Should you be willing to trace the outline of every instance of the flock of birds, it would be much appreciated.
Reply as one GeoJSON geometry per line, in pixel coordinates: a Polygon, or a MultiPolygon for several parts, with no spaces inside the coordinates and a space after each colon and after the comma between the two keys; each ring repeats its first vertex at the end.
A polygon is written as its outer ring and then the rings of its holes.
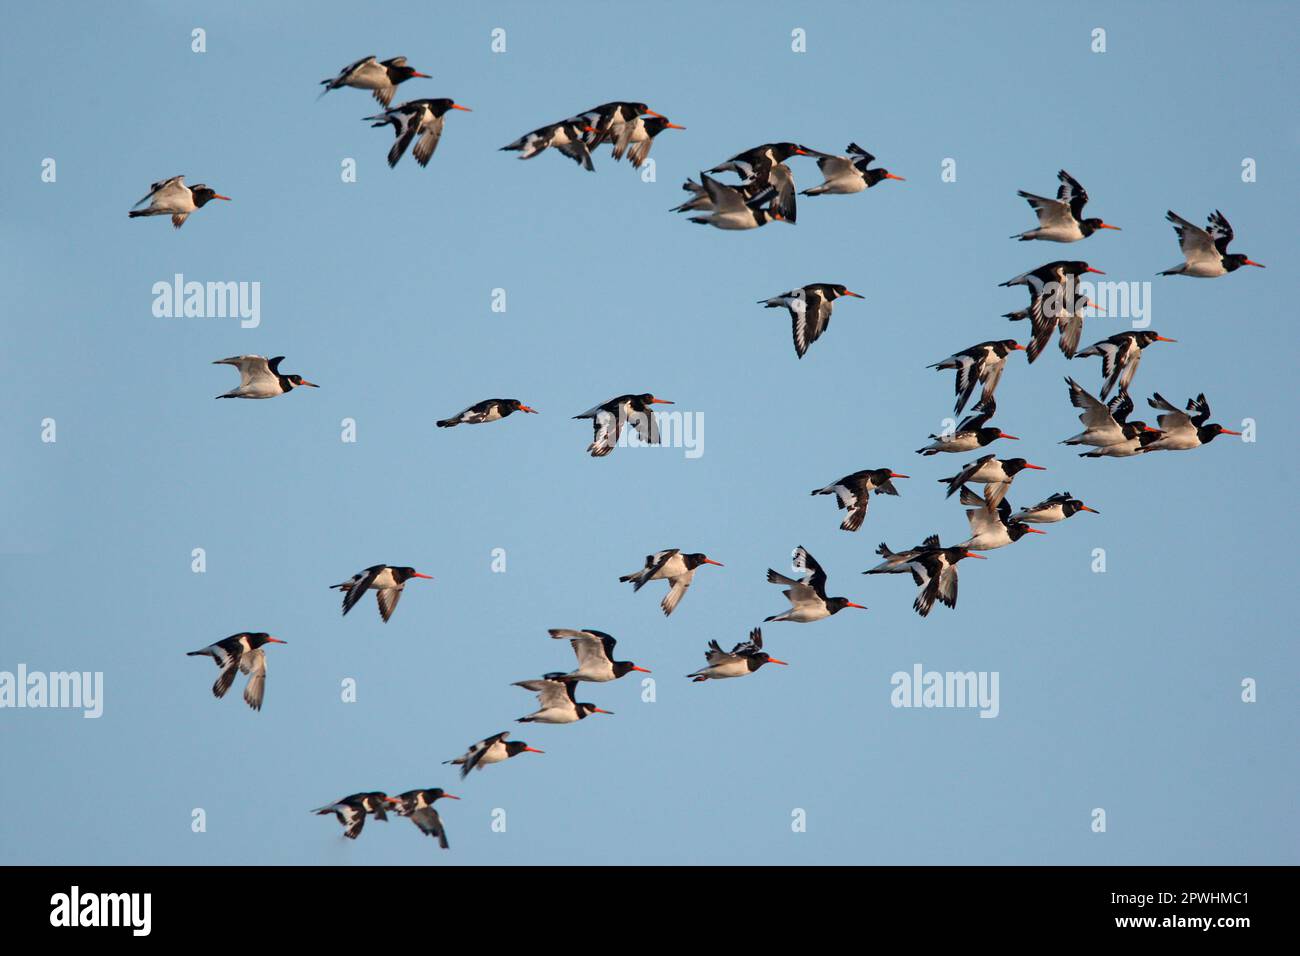
{"type": "MultiPolygon", "coordinates": [[[[1231,431],[1212,421],[1204,393],[1181,409],[1155,392],[1147,403],[1160,413],[1157,428],[1129,418],[1135,406],[1129,392],[1144,350],[1155,342],[1174,342],[1153,331],[1123,331],[1078,350],[1086,308],[1097,306],[1077,291],[1080,276],[1101,272],[1083,261],[1052,261],[1001,284],[1028,288],[1029,306],[1004,317],[1031,325],[1028,345],[1009,339],[982,342],[954,353],[929,367],[955,373],[956,413],[962,415],[978,387],[982,393],[969,415],[916,451],[923,457],[974,452],[1000,440],[1019,440],[990,423],[996,412],[995,393],[1007,361],[1018,350],[1033,364],[1056,332],[1066,359],[1101,357],[1103,382],[1097,398],[1068,376],[1069,397],[1085,429],[1062,443],[1088,447],[1081,457],[1129,457],[1158,451],[1195,449],[1231,431]]],[[[1042,466],[988,452],[939,482],[965,507],[971,536],[946,548],[935,533],[902,552],[879,544],[880,563],[863,574],[908,574],[917,588],[913,609],[924,618],[936,602],[956,608],[959,562],[1045,532],[1033,525],[1056,523],[1093,508],[1064,490],[1015,511],[1007,497],[1016,476],[1042,466]]],[[[814,156],[824,181],[798,195],[852,194],[900,177],[872,165],[875,157],[854,143],[840,156],[781,141],[747,149],[684,184],[691,198],[673,211],[701,213],[691,221],[729,230],[755,228],[773,220],[796,223],[795,183],[787,159],[814,156]],[[709,174],[734,174],[738,181],[727,185],[709,174]]],[[[614,157],[642,166],[658,133],[679,127],[644,104],[619,101],[603,105],[531,131],[503,148],[530,160],[551,147],[591,171],[594,148],[608,143],[614,157]]],[[[412,143],[416,162],[427,164],[437,146],[447,111],[468,109],[449,99],[417,99],[389,108],[397,85],[423,75],[399,57],[382,61],[367,56],[323,82],[325,92],[347,86],[370,91],[386,110],[368,120],[395,128],[396,138],[387,160],[394,166],[412,143]]],[[[579,684],[608,682],[647,669],[615,657],[616,638],[600,630],[552,629],[551,638],[570,642],[578,666],[514,684],[537,695],[538,709],[517,719],[522,723],[567,724],[610,711],[575,698],[579,684]]],[[[458,798],[437,787],[390,795],[377,791],[353,793],[311,812],[336,816],[349,839],[359,836],[368,815],[384,821],[390,809],[448,847],[436,801],[458,798]]],[[[1061,169],[1056,198],[1020,192],[1037,216],[1038,226],[1011,237],[1022,241],[1077,242],[1115,226],[1083,215],[1089,197],[1077,180],[1061,169]]],[[[769,568],[766,580],[782,587],[790,607],[765,622],[813,623],[860,604],[827,594],[827,573],[802,545],[793,551],[794,578],[769,568]]],[[[1185,262],[1160,274],[1213,278],[1259,263],[1228,251],[1233,229],[1217,210],[1203,230],[1170,211],[1185,262]]],[[[594,436],[586,451],[595,458],[610,454],[628,426],[644,444],[660,442],[653,405],[672,403],[645,393],[621,395],[573,417],[593,422],[594,436]]],[[[243,632],[191,653],[212,658],[220,669],[212,694],[223,698],[239,671],[248,677],[243,699],[256,711],[262,707],[266,675],[265,645],[285,642],[266,633],[243,632]]],[[[839,283],[813,283],[758,302],[789,313],[796,356],[801,358],[827,329],[835,300],[862,296],[839,283]]],[[[641,568],[618,579],[638,591],[651,581],[668,584],[661,611],[671,616],[703,565],[722,565],[704,554],[668,549],[647,555],[641,568]]],[[[839,528],[855,533],[863,526],[871,495],[899,495],[893,481],[910,477],[886,467],[856,471],[810,493],[833,496],[844,515],[839,528]]],[[[374,593],[381,620],[388,623],[409,580],[431,578],[409,566],[374,565],[331,587],[341,591],[344,616],[368,593],[374,593]]],[[[267,399],[315,383],[278,371],[283,356],[240,355],[216,361],[239,369],[240,385],[216,398],[267,399]]],[[[715,640],[708,642],[705,667],[686,675],[693,682],[746,677],[768,664],[787,664],[764,651],[762,629],[727,651],[715,640]]],[[[228,199],[204,185],[189,187],[179,175],[155,184],[131,216],[171,215],[176,228],[211,199],[228,199]]],[[[447,764],[459,766],[461,776],[537,749],[500,732],[478,741],[447,764]]],[[[538,413],[517,399],[487,399],[435,423],[441,428],[497,422],[516,412],[538,413]]]]}

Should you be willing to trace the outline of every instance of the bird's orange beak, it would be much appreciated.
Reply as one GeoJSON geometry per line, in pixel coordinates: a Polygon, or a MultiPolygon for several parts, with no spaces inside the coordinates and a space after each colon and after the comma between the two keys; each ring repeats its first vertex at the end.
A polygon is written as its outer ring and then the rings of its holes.
{"type": "Polygon", "coordinates": [[[674,404],[674,402],[669,400],[665,400],[654,397],[651,398],[651,403],[662,404],[674,404]]]}
{"type": "Polygon", "coordinates": [[[442,796],[444,798],[456,800],[460,800],[461,798],[455,795],[447,793],[443,793],[442,796]]]}
{"type": "Polygon", "coordinates": [[[287,642],[277,638],[273,637],[269,637],[267,641],[269,643],[276,643],[287,644],[287,642]]]}
{"type": "Polygon", "coordinates": [[[1120,227],[1104,223],[1100,224],[1099,228],[1120,231],[1120,227]]]}
{"type": "Polygon", "coordinates": [[[1096,514],[1101,514],[1097,510],[1085,505],[1081,505],[1081,510],[1087,511],[1096,514]]]}
{"type": "Polygon", "coordinates": [[[649,669],[634,665],[629,670],[647,673],[651,673],[653,672],[649,669]]]}
{"type": "Polygon", "coordinates": [[[1221,433],[1236,436],[1241,436],[1243,433],[1226,429],[1221,429],[1221,433]]]}
{"type": "Polygon", "coordinates": [[[434,580],[433,576],[417,572],[411,576],[415,578],[420,578],[434,580]]]}
{"type": "MultiPolygon", "coordinates": [[[[213,198],[222,200],[231,201],[231,197],[219,194],[214,193],[213,198]]],[[[1251,264],[1256,264],[1254,263],[1248,263],[1251,264]]]]}
{"type": "Polygon", "coordinates": [[[304,386],[319,388],[320,386],[307,380],[303,379],[300,384],[304,386]]]}
{"type": "Polygon", "coordinates": [[[780,665],[788,666],[787,662],[777,659],[769,657],[767,662],[780,665]]]}
{"type": "Polygon", "coordinates": [[[848,290],[846,290],[844,294],[850,296],[861,298],[865,298],[864,296],[855,292],[848,290]]]}
{"type": "Polygon", "coordinates": [[[686,127],[669,122],[665,124],[665,128],[681,130],[685,130],[686,127]]]}
{"type": "Polygon", "coordinates": [[[906,479],[911,477],[903,474],[895,473],[891,472],[890,475],[891,478],[899,478],[906,479]]]}
{"type": "Polygon", "coordinates": [[[1001,431],[998,436],[1003,439],[1019,440],[1017,436],[1010,435],[1001,431]]]}
{"type": "Polygon", "coordinates": [[[862,605],[851,602],[846,602],[845,606],[850,607],[861,609],[868,609],[867,607],[862,605]]]}
{"type": "Polygon", "coordinates": [[[1029,469],[1040,470],[1047,470],[1045,467],[1027,463],[1025,467],[1029,469]]]}
{"type": "Polygon", "coordinates": [[[986,556],[982,555],[969,551],[965,552],[965,557],[979,559],[983,560],[987,559],[986,556]]]}
{"type": "Polygon", "coordinates": [[[891,173],[886,173],[884,177],[886,179],[890,179],[900,181],[906,181],[904,177],[898,176],[891,173]]]}
{"type": "Polygon", "coordinates": [[[418,71],[413,71],[411,75],[416,78],[433,78],[429,75],[418,71]]]}
{"type": "Polygon", "coordinates": [[[1019,344],[1014,344],[1012,347],[1013,350],[1026,350],[1026,347],[1019,344]]]}
{"type": "Polygon", "coordinates": [[[1105,273],[1101,270],[1096,269],[1090,266],[1085,268],[1084,272],[1100,274],[1104,275],[1105,273]]]}
{"type": "MultiPolygon", "coordinates": [[[[1244,260],[1244,264],[1261,268],[1266,268],[1263,264],[1247,259],[1248,260],[1244,260]]],[[[223,197],[217,197],[220,198],[225,198],[223,197]]]]}
{"type": "Polygon", "coordinates": [[[523,749],[524,751],[537,753],[541,754],[546,752],[535,748],[525,746],[523,749]]]}
{"type": "Polygon", "coordinates": [[[519,409],[527,413],[536,414],[538,413],[536,409],[525,405],[521,405],[519,409]]]}
{"type": "Polygon", "coordinates": [[[705,558],[703,563],[723,567],[721,566],[726,566],[721,563],[711,559],[705,558]]]}
{"type": "Polygon", "coordinates": [[[661,118],[666,118],[661,114],[653,110],[646,108],[644,115],[648,115],[661,118]]]}
{"type": "Polygon", "coordinates": [[[454,109],[464,111],[472,111],[472,109],[459,104],[452,103],[452,108],[454,109]]]}
{"type": "Polygon", "coordinates": [[[1173,339],[1157,335],[1154,341],[1158,341],[1170,343],[1175,343],[1178,341],[1173,339]]]}
{"type": "Polygon", "coordinates": [[[599,708],[593,708],[593,712],[602,714],[613,715],[613,712],[599,708]]]}
{"type": "Polygon", "coordinates": [[[1046,534],[1046,532],[1041,530],[1030,527],[1026,527],[1026,532],[1029,533],[1046,534]]]}

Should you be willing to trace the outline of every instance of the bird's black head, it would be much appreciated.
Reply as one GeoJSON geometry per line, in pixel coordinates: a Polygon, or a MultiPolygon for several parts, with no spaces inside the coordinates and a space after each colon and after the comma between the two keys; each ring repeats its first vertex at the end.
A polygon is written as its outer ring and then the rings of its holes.
{"type": "Polygon", "coordinates": [[[1066,275],[1077,277],[1085,273],[1089,273],[1106,274],[1101,271],[1090,266],[1087,262],[1081,261],[1064,261],[1059,263],[1062,270],[1066,275]]]}
{"type": "Polygon", "coordinates": [[[508,757],[513,757],[523,752],[543,753],[545,752],[531,747],[522,741],[509,741],[505,744],[508,757]]]}
{"type": "Polygon", "coordinates": [[[459,797],[446,792],[441,788],[432,788],[424,791],[425,799],[427,803],[432,804],[438,799],[445,798],[459,800],[459,797]]]}
{"type": "Polygon", "coordinates": [[[413,567],[402,566],[402,567],[392,567],[392,574],[398,583],[403,583],[412,578],[417,578],[432,579],[432,576],[417,572],[413,567]]]}
{"type": "Polygon", "coordinates": [[[435,99],[421,100],[436,117],[441,117],[448,111],[452,109],[464,111],[471,111],[469,108],[457,103],[452,99],[448,98],[439,98],[435,99]]]}
{"type": "Polygon", "coordinates": [[[520,411],[536,415],[537,411],[529,406],[523,404],[520,400],[514,399],[509,399],[501,402],[501,407],[503,415],[508,415],[516,411],[520,411]]]}
{"type": "Polygon", "coordinates": [[[214,190],[204,184],[199,184],[191,187],[192,198],[195,206],[201,208],[210,200],[215,199],[230,201],[230,197],[216,193],[214,190]]]}
{"type": "Polygon", "coordinates": [[[688,569],[693,569],[705,564],[719,566],[723,566],[721,563],[711,559],[704,554],[700,553],[690,553],[683,555],[683,560],[688,569]]]}
{"type": "Polygon", "coordinates": [[[770,663],[786,666],[787,662],[774,658],[765,651],[759,651],[747,656],[747,666],[751,672],[755,671],[764,665],[770,663]]]}
{"type": "Polygon", "coordinates": [[[790,142],[773,143],[769,145],[769,149],[774,158],[779,162],[783,162],[790,157],[796,155],[808,155],[809,152],[806,147],[790,142]]]}
{"type": "Polygon", "coordinates": [[[1070,517],[1080,511],[1085,511],[1096,514],[1100,514],[1096,510],[1084,504],[1081,500],[1074,498],[1068,498],[1062,505],[1063,511],[1066,517],[1070,517]]]}
{"type": "Polygon", "coordinates": [[[1141,348],[1145,348],[1156,341],[1167,342],[1175,342],[1176,340],[1169,339],[1152,330],[1143,330],[1138,332],[1133,333],[1135,343],[1141,348]]]}
{"type": "Polygon", "coordinates": [[[1013,351],[1020,350],[1025,350],[1025,347],[1020,345],[1015,339],[999,340],[993,343],[994,349],[997,353],[1004,357],[1013,351]]]}
{"type": "Polygon", "coordinates": [[[651,673],[651,670],[638,666],[633,662],[629,661],[615,661],[611,663],[615,678],[621,677],[632,671],[647,673],[651,673]]]}
{"type": "Polygon", "coordinates": [[[269,643],[278,643],[285,644],[287,642],[274,637],[267,633],[263,632],[250,634],[248,641],[251,648],[259,648],[269,643]]]}
{"type": "Polygon", "coordinates": [[[1198,434],[1201,444],[1207,444],[1217,437],[1221,434],[1240,436],[1241,432],[1234,431],[1227,429],[1216,423],[1210,423],[1198,428],[1198,434]]]}
{"type": "Polygon", "coordinates": [[[295,387],[304,386],[308,387],[319,388],[316,384],[306,380],[299,374],[290,374],[282,377],[288,389],[295,387]]]}
{"type": "Polygon", "coordinates": [[[587,702],[578,702],[576,706],[578,718],[583,719],[594,713],[607,714],[611,715],[614,713],[600,708],[594,704],[587,702]]]}
{"type": "Polygon", "coordinates": [[[1042,466],[1035,465],[1020,457],[1002,460],[1003,471],[1009,476],[1013,476],[1026,469],[1041,470],[1047,470],[1042,466]]]}
{"type": "Polygon", "coordinates": [[[631,403],[636,411],[647,411],[652,404],[673,404],[672,401],[660,399],[650,393],[645,393],[638,395],[631,396],[631,403]]]}
{"type": "Polygon", "coordinates": [[[825,289],[828,298],[832,300],[845,296],[849,296],[859,298],[865,298],[860,294],[849,290],[845,285],[836,283],[826,284],[825,289]]]}
{"type": "Polygon", "coordinates": [[[399,84],[413,78],[432,78],[427,74],[425,74],[404,63],[399,64],[391,64],[387,67],[387,71],[390,82],[395,85],[399,84]]]}
{"type": "Polygon", "coordinates": [[[668,118],[661,115],[653,115],[643,120],[643,126],[647,134],[652,137],[656,136],[665,129],[685,130],[685,127],[670,122],[668,118]]]}
{"type": "Polygon", "coordinates": [[[1043,534],[1046,533],[1032,527],[1026,523],[1019,521],[1008,521],[1007,528],[1008,535],[1012,542],[1017,541],[1026,534],[1030,533],[1043,534]]]}
{"type": "Polygon", "coordinates": [[[844,597],[827,598],[826,605],[827,609],[830,614],[835,614],[847,607],[862,609],[867,609],[866,607],[852,602],[844,597]]]}
{"type": "Polygon", "coordinates": [[[1085,237],[1089,236],[1100,229],[1109,229],[1119,231],[1120,227],[1114,226],[1106,223],[1100,218],[1093,217],[1081,221],[1079,224],[1080,230],[1085,237]]]}
{"type": "MultiPolygon", "coordinates": [[[[955,564],[959,561],[969,557],[984,560],[983,556],[974,553],[961,546],[955,546],[941,550],[949,564],[955,564]]],[[[1021,535],[1017,534],[1012,534],[1012,540],[1015,540],[1021,535]]],[[[1024,534],[1023,530],[1020,534],[1024,534]]]]}
{"type": "Polygon", "coordinates": [[[867,169],[864,174],[864,178],[867,186],[869,188],[884,180],[890,180],[905,181],[904,177],[898,176],[891,173],[886,169],[883,168],[867,169]]]}
{"type": "Polygon", "coordinates": [[[1222,256],[1222,265],[1226,271],[1232,272],[1243,266],[1252,266],[1262,268],[1266,267],[1264,265],[1251,260],[1244,254],[1235,253],[1222,256]]]}
{"type": "Polygon", "coordinates": [[[988,426],[979,429],[976,434],[978,443],[981,447],[1001,438],[1011,438],[1014,436],[1005,435],[999,428],[988,426]]]}

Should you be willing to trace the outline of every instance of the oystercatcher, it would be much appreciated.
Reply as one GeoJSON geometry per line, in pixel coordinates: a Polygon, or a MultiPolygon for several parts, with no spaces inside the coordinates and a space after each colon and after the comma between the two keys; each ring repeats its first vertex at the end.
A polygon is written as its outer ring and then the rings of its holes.
{"type": "Polygon", "coordinates": [[[593,108],[577,115],[573,119],[579,122],[584,129],[587,144],[592,150],[606,141],[611,141],[619,156],[626,150],[631,131],[630,127],[639,116],[646,115],[661,117],[659,113],[649,109],[645,103],[613,101],[593,108]]]}
{"type": "Polygon", "coordinates": [[[285,394],[299,386],[319,388],[316,384],[306,380],[299,374],[281,374],[277,368],[285,356],[278,356],[268,359],[259,355],[242,355],[216,360],[211,364],[225,364],[238,367],[241,378],[239,386],[215,398],[267,399],[285,394]]]}
{"type": "MultiPolygon", "coordinates": [[[[665,117],[658,115],[639,117],[626,124],[613,146],[612,155],[615,161],[621,160],[625,152],[629,161],[634,168],[640,168],[647,159],[655,138],[666,129],[685,130],[685,127],[672,123],[665,117]]],[[[596,132],[593,126],[585,130],[589,133],[596,132]]]]}
{"type": "MultiPolygon", "coordinates": [[[[1072,337],[1075,345],[1082,327],[1081,314],[1085,308],[1096,305],[1077,292],[1079,277],[1086,273],[1106,274],[1081,261],[1062,261],[1051,262],[999,284],[999,287],[1028,286],[1030,294],[1030,305],[1027,311],[1008,313],[1006,317],[1015,319],[1028,317],[1032,327],[1032,339],[1027,349],[1029,363],[1034,361],[1050,339],[1053,330],[1059,326],[1064,338],[1067,328],[1073,328],[1072,337]]],[[[1073,352],[1062,343],[1062,350],[1069,356],[1073,352]]]]}
{"type": "Polygon", "coordinates": [[[785,666],[787,662],[773,658],[762,649],[763,644],[761,629],[753,628],[748,641],[736,644],[730,652],[724,652],[716,640],[711,640],[705,655],[707,666],[686,676],[694,682],[700,682],[712,679],[724,679],[748,676],[766,664],[771,663],[785,666]]]}
{"type": "Polygon", "coordinates": [[[367,792],[349,795],[331,804],[309,811],[317,815],[334,814],[345,829],[343,835],[350,839],[356,839],[362,831],[367,814],[373,815],[377,820],[387,821],[386,805],[389,799],[384,792],[367,792]]]}
{"type": "Polygon", "coordinates": [[[568,119],[539,128],[526,134],[508,145],[501,147],[501,151],[519,151],[521,160],[530,159],[552,147],[589,171],[594,171],[590,150],[584,138],[584,124],[578,119],[568,119]]]}
{"type": "Polygon", "coordinates": [[[1120,332],[1095,343],[1076,354],[1075,358],[1099,357],[1103,358],[1103,375],[1105,380],[1099,396],[1104,400],[1117,383],[1121,392],[1128,390],[1138,368],[1143,350],[1154,342],[1177,343],[1174,339],[1166,338],[1150,330],[1120,332]]]}
{"type": "Polygon", "coordinates": [[[789,142],[763,144],[739,153],[708,171],[713,173],[732,172],[739,176],[743,184],[755,184],[773,189],[768,212],[775,214],[772,218],[780,218],[792,223],[796,223],[797,213],[793,175],[785,161],[795,155],[812,155],[805,147],[789,142]]]}
{"type": "Polygon", "coordinates": [[[192,187],[185,184],[183,174],[151,184],[149,193],[135,203],[137,207],[148,201],[149,207],[142,210],[133,208],[128,214],[130,218],[163,215],[170,215],[174,228],[179,229],[190,215],[213,199],[231,201],[230,197],[217,193],[205,184],[198,184],[192,187]]]}
{"type": "Polygon", "coordinates": [[[871,470],[863,470],[850,474],[823,488],[813,490],[810,495],[836,495],[839,507],[847,512],[840,525],[842,530],[854,532],[860,528],[868,510],[869,494],[873,491],[878,495],[884,494],[897,496],[898,492],[892,483],[892,479],[910,477],[893,472],[889,467],[871,470]]]}
{"type": "Polygon", "coordinates": [[[1250,260],[1246,255],[1237,253],[1229,254],[1226,249],[1235,236],[1232,228],[1222,213],[1217,210],[1208,217],[1208,229],[1201,229],[1171,211],[1167,211],[1167,220],[1173,224],[1185,259],[1182,264],[1163,271],[1158,275],[1184,275],[1194,277],[1218,277],[1234,271],[1243,266],[1265,267],[1261,264],[1250,260]]]}
{"type": "Polygon", "coordinates": [[[439,814],[433,805],[436,801],[443,798],[456,800],[460,797],[445,792],[442,788],[409,790],[395,797],[387,797],[386,802],[392,804],[399,816],[406,817],[424,834],[436,838],[442,849],[447,849],[449,845],[445,829],[441,822],[439,814]]]}
{"type": "Polygon", "coordinates": [[[815,622],[835,614],[847,607],[868,609],[843,597],[827,597],[825,591],[827,576],[821,567],[804,547],[800,546],[795,549],[792,565],[804,574],[798,581],[768,568],[767,582],[789,586],[783,593],[791,605],[791,609],[778,615],[766,617],[765,622],[788,621],[799,623],[815,622]]]}
{"type": "MultiPolygon", "coordinates": [[[[699,224],[711,225],[719,229],[732,231],[756,228],[765,225],[769,220],[785,218],[781,212],[762,208],[763,204],[770,199],[775,191],[769,186],[764,186],[753,192],[748,186],[732,187],[721,183],[702,172],[699,181],[708,201],[708,215],[690,217],[690,221],[699,224]]],[[[688,203],[678,209],[690,208],[688,203]]]]}
{"type": "Polygon", "coordinates": [[[456,765],[460,766],[462,780],[474,768],[481,770],[488,765],[503,761],[524,752],[543,753],[545,752],[531,747],[522,741],[507,741],[508,732],[502,732],[470,745],[465,755],[444,762],[444,764],[456,765]]]}
{"type": "Polygon", "coordinates": [[[956,395],[955,413],[960,414],[972,395],[977,384],[983,384],[983,389],[975,410],[987,410],[993,405],[995,392],[1001,376],[1007,356],[1013,351],[1026,349],[1014,340],[994,340],[976,344],[927,367],[940,370],[956,369],[955,391],[956,395]]]}
{"type": "Polygon", "coordinates": [[[579,721],[595,713],[613,715],[610,711],[604,710],[591,703],[577,702],[574,696],[577,680],[558,674],[552,674],[539,679],[516,682],[512,685],[537,693],[540,707],[537,711],[517,719],[519,723],[535,722],[553,724],[565,724],[579,721]]]}
{"type": "Polygon", "coordinates": [[[620,440],[625,425],[632,425],[641,444],[660,444],[660,430],[653,411],[650,406],[654,404],[674,404],[669,400],[660,399],[649,393],[637,395],[630,394],[619,396],[572,417],[576,419],[593,419],[594,439],[586,450],[593,457],[602,457],[608,455],[620,440]]]}
{"type": "Polygon", "coordinates": [[[982,403],[982,410],[962,420],[951,433],[930,434],[933,443],[917,450],[917,454],[932,456],[941,452],[957,453],[970,451],[985,446],[998,439],[1019,440],[1016,436],[1010,435],[995,427],[986,424],[996,412],[996,402],[990,397],[987,402],[982,403]]]}
{"type": "Polygon", "coordinates": [[[1080,453],[1080,457],[1098,458],[1103,457],[1129,457],[1139,454],[1162,434],[1158,430],[1149,427],[1141,420],[1128,421],[1128,416],[1134,408],[1132,400],[1127,391],[1122,390],[1110,400],[1106,407],[1111,417],[1119,427],[1122,435],[1120,441],[1086,452],[1080,453]]]}
{"type": "Polygon", "coordinates": [[[1063,169],[1057,175],[1060,182],[1056,199],[1045,198],[1023,191],[1018,191],[1017,195],[1026,200],[1036,213],[1039,221],[1039,227],[1010,237],[1025,241],[1036,239],[1057,242],[1073,242],[1086,238],[1099,229],[1119,230],[1119,227],[1107,224],[1099,218],[1082,218],[1083,209],[1088,201],[1088,194],[1078,182],[1063,169]]]}
{"type": "Polygon", "coordinates": [[[936,600],[955,610],[958,593],[957,563],[966,558],[986,559],[962,546],[939,548],[937,535],[931,535],[921,547],[895,555],[882,543],[877,552],[887,558],[885,563],[862,573],[910,573],[919,589],[913,605],[914,610],[922,617],[928,616],[936,600]]]}
{"type": "MultiPolygon", "coordinates": [[[[681,188],[691,194],[692,198],[670,210],[674,212],[697,211],[714,211],[715,207],[706,187],[692,179],[688,178],[683,184],[681,188]]],[[[743,203],[747,204],[770,188],[757,183],[743,183],[733,187],[727,187],[738,193],[743,203]]]]}
{"type": "Polygon", "coordinates": [[[378,114],[363,119],[372,123],[372,127],[393,126],[396,138],[388,153],[387,159],[390,167],[395,167],[416,135],[420,137],[412,150],[415,159],[423,167],[427,165],[437,146],[443,129],[446,112],[451,109],[471,111],[468,107],[457,104],[451,98],[412,100],[378,114]]]}
{"type": "Polygon", "coordinates": [[[497,421],[518,411],[530,414],[537,414],[536,410],[515,399],[488,399],[471,406],[451,417],[436,422],[437,427],[448,428],[461,424],[479,424],[497,421]]]}
{"type": "Polygon", "coordinates": [[[391,566],[380,564],[368,568],[356,574],[348,581],[329,587],[344,591],[342,614],[346,615],[368,589],[374,589],[381,618],[386,623],[392,615],[407,581],[413,578],[434,579],[430,575],[419,573],[412,567],[402,566],[391,566]]]}
{"type": "Polygon", "coordinates": [[[807,149],[807,154],[818,157],[817,163],[824,180],[820,185],[801,191],[801,195],[814,196],[826,194],[851,194],[865,190],[885,180],[905,181],[903,177],[895,175],[883,168],[867,169],[876,158],[853,142],[846,147],[847,156],[840,156],[807,149]]]}
{"type": "Polygon", "coordinates": [[[372,91],[375,98],[387,109],[398,85],[411,78],[432,78],[407,65],[407,57],[401,56],[379,62],[374,55],[362,59],[346,67],[334,78],[320,81],[324,87],[321,96],[331,90],[346,86],[372,91]]]}
{"type": "Polygon", "coordinates": [[[246,703],[256,711],[260,711],[264,697],[266,670],[265,652],[260,648],[269,643],[288,643],[263,632],[239,632],[199,650],[187,652],[187,656],[210,656],[221,670],[212,688],[213,695],[220,700],[230,688],[237,671],[244,673],[248,678],[243,696],[246,703]]]}
{"type": "Polygon", "coordinates": [[[1066,491],[1055,494],[1036,504],[1020,510],[1011,516],[1011,520],[1029,523],[1055,523],[1066,519],[1081,511],[1085,511],[1095,514],[1100,513],[1066,491]]]}
{"type": "Polygon", "coordinates": [[[1165,450],[1189,450],[1209,443],[1220,434],[1240,436],[1241,432],[1230,430],[1216,423],[1208,423],[1211,410],[1205,395],[1201,393],[1194,399],[1189,399],[1185,411],[1177,409],[1156,392],[1148,401],[1150,407],[1164,411],[1158,418],[1161,434],[1142,447],[1142,452],[1165,450]]]}
{"type": "MultiPolygon", "coordinates": [[[[1117,420],[1112,413],[1111,408],[1089,393],[1070,377],[1066,377],[1072,404],[1082,410],[1078,418],[1085,427],[1084,431],[1062,441],[1061,444],[1072,445],[1086,444],[1097,447],[1104,447],[1124,441],[1130,437],[1123,428],[1124,422],[1117,420]]],[[[1123,408],[1123,403],[1117,403],[1117,408],[1123,408]]],[[[1130,401],[1128,411],[1132,407],[1130,401]]]]}
{"type": "Polygon", "coordinates": [[[988,454],[967,465],[956,475],[949,478],[942,478],[938,481],[949,486],[945,497],[949,497],[963,485],[972,482],[986,484],[984,499],[989,508],[996,508],[1005,496],[1015,476],[1024,469],[1047,470],[1042,466],[1031,464],[1022,458],[1015,458],[1000,460],[993,454],[988,454]]]}
{"type": "Polygon", "coordinates": [[[667,580],[670,586],[661,603],[661,607],[665,616],[671,614],[690,586],[695,572],[701,566],[707,564],[722,567],[721,563],[713,560],[701,553],[682,554],[679,549],[668,549],[646,556],[643,569],[620,577],[619,582],[633,583],[635,592],[650,580],[667,580]]]}
{"type": "Polygon", "coordinates": [[[962,485],[959,501],[962,505],[973,506],[966,513],[972,536],[956,547],[975,551],[991,550],[1003,547],[1015,542],[1028,533],[1046,534],[1023,522],[1012,518],[1010,503],[1004,498],[994,510],[986,506],[983,498],[962,485]]]}
{"type": "Polygon", "coordinates": [[[865,297],[849,290],[845,285],[836,283],[813,283],[758,302],[768,308],[784,308],[788,310],[792,323],[792,337],[797,357],[802,358],[812,343],[816,341],[828,327],[834,300],[846,296],[861,298],[865,297]]]}
{"type": "Polygon", "coordinates": [[[617,640],[606,632],[592,629],[551,629],[547,631],[554,640],[568,639],[577,657],[578,669],[562,676],[566,680],[605,682],[617,679],[632,671],[650,673],[649,669],[638,666],[632,662],[615,660],[613,656],[617,640]]]}

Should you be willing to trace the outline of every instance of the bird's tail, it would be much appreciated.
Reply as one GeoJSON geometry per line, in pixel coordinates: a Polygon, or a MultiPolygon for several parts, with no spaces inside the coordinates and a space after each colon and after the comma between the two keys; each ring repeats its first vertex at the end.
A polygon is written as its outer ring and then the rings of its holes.
{"type": "Polygon", "coordinates": [[[445,419],[443,420],[439,420],[435,422],[436,426],[440,428],[448,428],[453,427],[460,422],[456,419],[445,419]]]}

